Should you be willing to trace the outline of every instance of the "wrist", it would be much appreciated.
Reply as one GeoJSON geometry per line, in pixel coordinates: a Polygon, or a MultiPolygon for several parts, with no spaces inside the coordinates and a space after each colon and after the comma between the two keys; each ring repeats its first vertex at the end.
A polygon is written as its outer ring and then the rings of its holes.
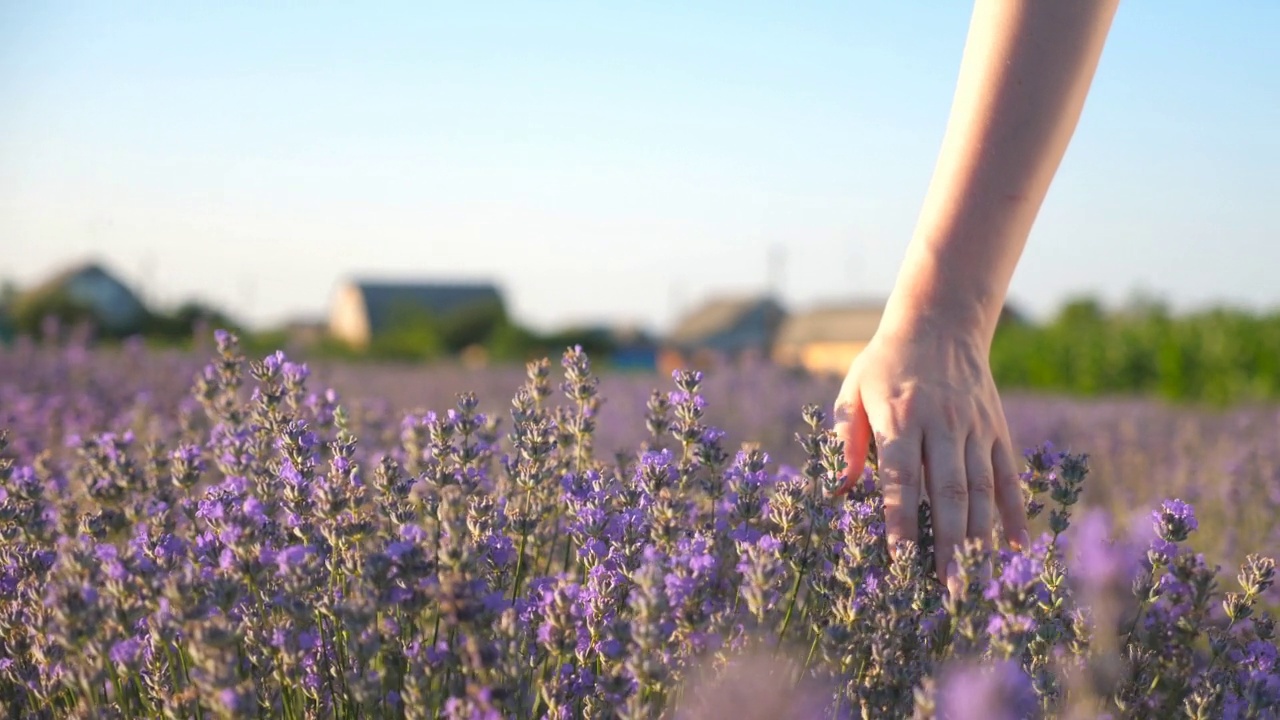
{"type": "Polygon", "coordinates": [[[984,349],[989,349],[1003,305],[1003,294],[983,274],[956,262],[948,263],[939,254],[915,245],[909,254],[887,303],[880,325],[882,331],[891,334],[901,333],[952,336],[959,340],[974,343],[984,349]]]}

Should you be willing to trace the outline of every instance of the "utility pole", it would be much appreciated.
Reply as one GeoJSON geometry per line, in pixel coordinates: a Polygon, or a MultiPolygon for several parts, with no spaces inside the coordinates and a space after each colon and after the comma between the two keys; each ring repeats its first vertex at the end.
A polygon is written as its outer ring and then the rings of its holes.
{"type": "Polygon", "coordinates": [[[158,294],[155,283],[156,277],[156,262],[154,253],[150,248],[144,252],[139,264],[139,275],[140,281],[139,294],[144,305],[154,311],[159,304],[158,294]]]}
{"type": "Polygon", "coordinates": [[[767,255],[766,282],[769,295],[779,300],[783,291],[786,249],[784,245],[776,243],[770,246],[767,255]]]}
{"type": "Polygon", "coordinates": [[[242,309],[239,317],[234,319],[247,324],[253,313],[254,306],[255,280],[253,275],[242,275],[239,285],[240,295],[240,302],[242,309]]]}
{"type": "Polygon", "coordinates": [[[670,283],[668,293],[669,317],[669,324],[673,325],[680,321],[683,309],[683,289],[679,280],[675,280],[670,283]]]}

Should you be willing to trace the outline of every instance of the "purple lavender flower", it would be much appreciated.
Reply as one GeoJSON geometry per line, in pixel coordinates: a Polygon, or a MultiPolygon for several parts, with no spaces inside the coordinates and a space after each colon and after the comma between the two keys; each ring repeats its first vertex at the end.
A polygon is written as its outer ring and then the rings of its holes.
{"type": "Polygon", "coordinates": [[[138,638],[132,637],[120,641],[114,644],[111,648],[109,655],[112,662],[118,665],[126,666],[130,666],[137,662],[141,656],[143,649],[143,642],[138,638]]]}
{"type": "Polygon", "coordinates": [[[1172,543],[1179,543],[1185,541],[1191,532],[1195,531],[1199,526],[1192,506],[1178,499],[1164,501],[1158,510],[1153,511],[1152,516],[1157,533],[1162,540],[1172,543]]]}
{"type": "Polygon", "coordinates": [[[1021,720],[1035,715],[1038,710],[1038,701],[1030,678],[1016,662],[1004,661],[990,666],[955,666],[944,671],[938,686],[936,704],[939,718],[947,720],[1021,720]]]}
{"type": "MultiPolygon", "coordinates": [[[[1232,458],[1230,492],[1191,492],[1189,456],[1165,431],[1125,439],[1125,451],[1178,498],[1142,514],[1143,534],[1115,538],[1105,513],[1072,506],[1090,464],[1045,445],[1027,458],[1026,487],[1051,505],[1050,528],[1025,555],[996,552],[987,594],[953,603],[918,567],[931,565],[930,507],[922,506],[919,555],[894,561],[885,553],[882,490],[873,461],[852,496],[835,500],[810,491],[840,473],[822,412],[801,403],[836,388],[758,367],[674,373],[675,393],[653,389],[650,376],[591,375],[585,355],[574,348],[560,365],[534,363],[508,414],[503,399],[456,393],[455,369],[377,368],[325,362],[314,378],[334,386],[307,391],[312,370],[276,351],[251,364],[228,332],[211,362],[174,354],[0,347],[0,649],[0,705],[17,716],[50,714],[52,720],[101,706],[121,716],[240,716],[286,709],[296,716],[430,714],[452,717],[656,717],[733,673],[741,653],[761,648],[780,663],[746,682],[762,694],[733,717],[831,717],[834,710],[875,717],[945,716],[1062,715],[1055,666],[1095,670],[1085,655],[1098,627],[1120,627],[1111,655],[1135,659],[1126,705],[1139,715],[1170,707],[1203,717],[1253,717],[1280,701],[1271,564],[1253,558],[1220,603],[1206,560],[1180,546],[1204,522],[1204,549],[1239,551],[1280,541],[1265,522],[1280,499],[1279,457],[1270,446],[1242,454],[1243,429],[1230,421],[1192,443],[1205,464],[1232,458]],[[951,667],[969,652],[1037,667],[1035,687],[1015,664],[951,667]],[[1214,534],[1222,516],[1235,519],[1231,542],[1214,534]],[[1122,600],[1108,609],[1090,601],[1103,588],[1122,600]],[[626,434],[628,413],[647,415],[626,434]]],[[[1072,443],[1104,445],[1092,472],[1119,473],[1113,435],[1092,428],[1097,408],[1066,424],[1042,405],[1024,404],[1011,425],[1027,437],[1073,433],[1072,443]]],[[[1146,484],[1111,484],[1098,501],[1142,508],[1146,484]]],[[[503,394],[519,379],[504,368],[484,373],[503,394]]],[[[1144,415],[1139,428],[1166,422],[1144,415]]]]}
{"type": "Polygon", "coordinates": [[[274,560],[281,573],[287,573],[301,569],[313,554],[313,550],[310,546],[302,545],[294,545],[283,549],[274,555],[274,560]]]}
{"type": "Polygon", "coordinates": [[[1142,569],[1143,557],[1141,549],[1124,540],[1111,538],[1111,524],[1109,516],[1103,510],[1093,509],[1084,513],[1073,525],[1068,561],[1071,577],[1082,583],[1087,592],[1098,592],[1107,589],[1124,587],[1131,583],[1142,569]]]}
{"type": "Polygon", "coordinates": [[[1039,582],[1044,568],[1043,560],[1028,554],[1005,552],[1001,569],[999,575],[990,582],[985,592],[986,598],[994,600],[1005,592],[1011,592],[1015,594],[1025,594],[1031,592],[1039,582]]]}

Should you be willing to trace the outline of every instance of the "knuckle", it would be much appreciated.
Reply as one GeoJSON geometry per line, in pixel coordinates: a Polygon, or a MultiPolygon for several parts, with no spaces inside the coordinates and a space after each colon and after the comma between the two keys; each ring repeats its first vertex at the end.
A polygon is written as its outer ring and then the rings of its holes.
{"type": "Polygon", "coordinates": [[[974,413],[976,421],[981,428],[988,432],[998,431],[999,425],[995,416],[989,408],[983,404],[979,403],[974,407],[974,413]]]}
{"type": "Polygon", "coordinates": [[[958,478],[952,478],[939,483],[936,489],[939,500],[955,503],[962,503],[967,501],[970,493],[968,483],[958,478]]]}
{"type": "Polygon", "coordinates": [[[992,489],[994,495],[998,497],[1002,496],[1006,496],[1011,500],[1015,500],[1020,503],[1023,498],[1021,481],[1018,475],[1014,473],[1003,473],[995,477],[995,485],[992,489]]]}
{"type": "Polygon", "coordinates": [[[995,486],[994,475],[990,472],[982,471],[970,475],[968,481],[969,492],[989,496],[994,493],[995,486]]]}
{"type": "Polygon", "coordinates": [[[957,400],[949,399],[939,404],[938,416],[944,429],[952,436],[959,436],[967,427],[971,418],[971,408],[965,407],[963,403],[957,400]]]}
{"type": "Polygon", "coordinates": [[[906,467],[892,465],[886,461],[882,461],[883,463],[880,474],[883,481],[886,485],[902,487],[902,486],[911,487],[918,485],[920,478],[919,471],[906,467]]]}
{"type": "Polygon", "coordinates": [[[861,407],[859,403],[846,396],[842,396],[833,404],[832,411],[832,418],[834,422],[849,422],[855,419],[860,413],[861,407]]]}
{"type": "Polygon", "coordinates": [[[851,411],[850,404],[846,401],[837,401],[832,408],[832,421],[836,423],[847,422],[851,416],[851,411]]]}
{"type": "Polygon", "coordinates": [[[919,424],[922,419],[928,415],[928,411],[923,400],[917,395],[911,392],[907,392],[890,398],[886,401],[889,422],[894,430],[901,433],[913,424],[919,424]]]}

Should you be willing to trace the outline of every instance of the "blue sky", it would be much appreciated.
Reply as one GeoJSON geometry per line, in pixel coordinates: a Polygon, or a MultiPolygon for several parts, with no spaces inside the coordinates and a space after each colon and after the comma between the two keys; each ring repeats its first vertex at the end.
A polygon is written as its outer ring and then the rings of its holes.
{"type": "MultiPolygon", "coordinates": [[[[539,327],[608,319],[664,329],[677,313],[712,295],[763,290],[773,265],[783,300],[792,307],[888,294],[912,230],[944,130],[971,9],[969,3],[877,2],[804,3],[306,3],[144,3],[10,2],[0,6],[0,276],[29,284],[67,263],[96,255],[163,304],[193,297],[217,303],[256,324],[325,313],[336,283],[347,276],[495,280],[518,317],[539,327]],[[782,263],[771,263],[770,247],[785,247],[782,263]]],[[[1280,307],[1280,42],[1280,2],[1122,2],[1078,131],[1047,199],[1011,287],[1011,300],[1040,315],[1079,292],[1118,302],[1141,289],[1186,308],[1221,302],[1261,309],[1280,307]]]]}

